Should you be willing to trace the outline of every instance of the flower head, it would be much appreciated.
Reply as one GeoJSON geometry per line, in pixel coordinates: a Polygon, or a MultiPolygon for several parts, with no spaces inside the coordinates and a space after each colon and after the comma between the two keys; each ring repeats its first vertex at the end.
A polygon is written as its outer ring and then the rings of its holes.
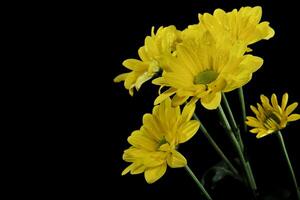
{"type": "Polygon", "coordinates": [[[297,101],[293,103],[287,107],[288,98],[288,94],[286,92],[282,98],[281,106],[278,103],[277,98],[275,94],[272,94],[271,103],[267,97],[263,95],[260,96],[262,104],[257,103],[257,108],[251,105],[251,109],[255,114],[257,118],[249,116],[247,118],[246,124],[254,128],[250,130],[251,133],[255,133],[257,138],[260,138],[282,129],[285,128],[288,122],[295,121],[300,119],[300,114],[290,114],[295,110],[298,105],[297,101]]]}
{"type": "Polygon", "coordinates": [[[119,82],[124,81],[124,85],[126,89],[128,89],[131,96],[133,95],[134,87],[138,91],[143,83],[149,80],[155,75],[162,69],[166,69],[168,67],[164,65],[163,60],[165,56],[171,56],[175,51],[176,43],[181,42],[180,35],[180,31],[177,30],[175,26],[169,26],[167,27],[160,27],[157,31],[155,35],[154,31],[154,27],[152,27],[151,36],[146,36],[144,46],[140,47],[138,51],[139,56],[141,60],[135,59],[129,59],[125,60],[122,64],[127,68],[132,71],[118,75],[114,80],[114,82],[119,82]]]}
{"type": "Polygon", "coordinates": [[[191,119],[195,109],[194,105],[185,106],[181,114],[180,107],[171,107],[171,99],[167,99],[163,103],[153,108],[153,114],[145,114],[143,117],[143,126],[138,130],[132,132],[131,136],[128,137],[128,141],[132,146],[128,149],[124,151],[123,159],[128,162],[133,162],[122,173],[122,175],[129,173],[134,174],[144,173],[145,178],[148,183],[153,183],[163,176],[166,171],[168,165],[173,168],[184,167],[187,163],[187,162],[183,155],[179,153],[176,149],[178,145],[187,141],[196,133],[200,125],[199,121],[191,119]]]}
{"type": "Polygon", "coordinates": [[[244,55],[247,49],[246,43],[237,42],[233,44],[224,36],[222,40],[218,37],[218,41],[209,31],[203,31],[201,36],[193,31],[191,31],[190,38],[186,37],[184,41],[177,45],[176,53],[176,57],[168,57],[168,64],[171,68],[170,71],[164,71],[161,77],[154,79],[152,83],[163,86],[169,86],[170,89],[159,95],[155,101],[155,104],[159,103],[169,96],[175,94],[172,100],[173,106],[180,105],[186,101],[189,97],[193,97],[191,102],[196,102],[199,98],[203,106],[208,109],[215,109],[219,106],[221,99],[221,92],[229,92],[244,85],[251,80],[252,74],[262,66],[263,60],[259,57],[248,55],[244,55]]]}
{"type": "Polygon", "coordinates": [[[198,26],[203,26],[210,31],[213,35],[228,34],[233,42],[237,40],[245,42],[248,45],[252,44],[263,39],[269,39],[274,36],[275,33],[273,29],[269,26],[269,22],[265,21],[264,22],[260,22],[262,15],[262,9],[259,5],[255,7],[241,7],[238,11],[235,9],[230,12],[226,12],[221,9],[216,9],[212,15],[208,13],[204,13],[203,15],[199,14],[199,22],[198,26]]]}

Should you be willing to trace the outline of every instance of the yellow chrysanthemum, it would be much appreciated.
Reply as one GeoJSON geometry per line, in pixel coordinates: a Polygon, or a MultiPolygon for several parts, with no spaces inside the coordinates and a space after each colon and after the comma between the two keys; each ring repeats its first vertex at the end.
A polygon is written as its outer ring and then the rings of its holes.
{"type": "Polygon", "coordinates": [[[255,127],[249,132],[257,134],[256,137],[259,138],[263,137],[281,129],[285,128],[288,122],[295,121],[300,119],[300,114],[290,114],[295,110],[299,103],[295,102],[287,107],[288,98],[288,94],[286,92],[282,98],[281,107],[278,103],[276,95],[272,93],[271,100],[271,105],[267,96],[261,95],[261,99],[262,105],[257,102],[257,108],[251,105],[251,109],[255,114],[257,118],[249,116],[248,115],[246,123],[248,126],[255,127]]]}
{"type": "Polygon", "coordinates": [[[128,141],[132,146],[128,149],[124,151],[123,159],[128,162],[133,162],[122,173],[122,175],[129,173],[134,174],[144,173],[145,178],[148,183],[153,183],[163,176],[166,171],[168,165],[173,168],[184,167],[187,163],[187,162],[183,155],[176,150],[177,145],[188,141],[197,131],[200,125],[199,121],[191,119],[195,109],[194,105],[185,106],[181,114],[180,107],[171,107],[171,100],[169,98],[160,105],[153,107],[153,114],[145,114],[143,117],[143,125],[139,130],[133,131],[130,137],[128,137],[128,141]]]}
{"type": "Polygon", "coordinates": [[[238,12],[237,9],[232,10],[232,11],[227,13],[221,9],[216,9],[212,15],[208,13],[204,13],[203,15],[199,14],[199,26],[204,26],[208,30],[214,35],[216,36],[224,34],[229,34],[233,43],[237,40],[241,41],[249,45],[254,43],[263,39],[269,39],[274,36],[275,33],[273,29],[269,26],[269,22],[264,21],[260,23],[262,15],[262,9],[259,5],[255,7],[241,7],[238,12]]]}
{"type": "Polygon", "coordinates": [[[189,97],[193,97],[191,102],[196,102],[196,100],[200,99],[203,106],[208,109],[215,109],[219,106],[221,99],[221,92],[229,92],[246,84],[251,78],[253,73],[262,66],[263,60],[259,57],[248,55],[244,55],[247,49],[246,45],[240,42],[237,42],[233,45],[224,37],[222,42],[216,42],[215,38],[207,31],[204,31],[202,36],[187,38],[181,43],[177,45],[176,53],[176,57],[169,57],[167,65],[171,66],[171,71],[164,71],[163,76],[152,81],[154,82],[152,83],[163,86],[169,86],[169,89],[157,97],[154,103],[157,104],[161,102],[169,96],[175,94],[172,100],[173,106],[180,105],[186,101],[189,97]]]}
{"type": "Polygon", "coordinates": [[[177,30],[175,26],[170,26],[166,27],[160,27],[155,35],[154,31],[154,27],[152,27],[151,36],[147,36],[145,39],[145,43],[138,51],[139,56],[141,60],[135,59],[129,59],[125,60],[122,64],[127,68],[132,71],[127,73],[119,74],[114,80],[114,82],[119,82],[124,81],[124,85],[126,89],[128,89],[131,96],[133,95],[134,87],[138,91],[143,83],[149,80],[162,69],[166,69],[166,67],[163,63],[163,58],[166,56],[170,56],[175,52],[176,43],[181,42],[180,35],[181,32],[177,30]]]}

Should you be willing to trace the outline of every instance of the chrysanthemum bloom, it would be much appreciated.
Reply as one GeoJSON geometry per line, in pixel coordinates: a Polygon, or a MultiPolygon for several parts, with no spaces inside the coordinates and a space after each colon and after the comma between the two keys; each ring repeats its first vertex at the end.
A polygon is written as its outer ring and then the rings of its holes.
{"type": "MultiPolygon", "coordinates": [[[[248,55],[244,55],[248,47],[244,43],[236,42],[233,46],[230,41],[224,37],[222,43],[219,38],[217,43],[215,39],[208,31],[204,31],[202,36],[198,34],[197,38],[191,37],[190,39],[185,38],[182,43],[177,45],[176,53],[176,57],[168,57],[168,65],[172,67],[170,71],[164,71],[163,76],[152,81],[153,83],[158,85],[171,87],[156,98],[154,103],[157,104],[161,102],[169,96],[175,94],[172,100],[173,106],[180,105],[186,101],[189,97],[193,97],[190,102],[196,102],[199,98],[203,106],[208,109],[215,109],[219,106],[221,99],[221,92],[229,92],[244,85],[251,80],[252,74],[262,66],[263,60],[259,57],[248,55]]],[[[192,33],[193,37],[195,35],[193,31],[192,33]]]]}
{"type": "Polygon", "coordinates": [[[249,116],[248,115],[246,123],[248,126],[255,127],[249,132],[256,134],[256,138],[260,138],[282,129],[285,128],[288,122],[295,121],[300,119],[300,114],[290,114],[295,110],[299,103],[295,102],[287,107],[288,98],[288,94],[286,92],[282,98],[281,106],[278,103],[277,98],[275,94],[272,94],[271,99],[271,104],[267,97],[263,95],[260,96],[262,104],[257,103],[257,108],[251,105],[251,109],[255,114],[257,118],[249,116]]]}
{"type": "Polygon", "coordinates": [[[135,59],[129,59],[125,60],[122,64],[127,68],[132,71],[118,75],[114,80],[114,82],[119,82],[124,81],[125,88],[129,90],[130,95],[132,96],[134,91],[134,87],[138,91],[143,83],[149,80],[162,69],[165,71],[166,67],[163,63],[163,58],[166,56],[171,56],[175,52],[176,43],[180,42],[181,40],[180,36],[181,32],[177,30],[175,26],[169,26],[164,28],[162,26],[158,29],[156,35],[154,32],[154,27],[152,27],[151,36],[147,36],[145,39],[145,45],[138,49],[138,54],[141,60],[135,59]]]}
{"type": "Polygon", "coordinates": [[[199,26],[203,26],[207,29],[214,35],[221,35],[226,33],[230,35],[232,41],[234,42],[237,40],[241,41],[249,45],[254,43],[263,39],[269,39],[274,36],[275,33],[273,29],[269,26],[269,22],[265,21],[264,22],[260,22],[262,15],[262,9],[259,5],[255,7],[241,7],[238,12],[236,8],[230,12],[226,12],[221,9],[216,9],[212,15],[208,13],[204,13],[203,15],[199,14],[199,26]]]}
{"type": "Polygon", "coordinates": [[[163,103],[153,108],[153,114],[145,114],[143,117],[143,125],[139,130],[133,131],[130,137],[128,137],[128,141],[132,146],[128,149],[124,151],[123,159],[128,162],[133,162],[122,173],[122,175],[129,173],[134,174],[144,173],[145,178],[148,183],[153,183],[163,176],[166,171],[168,165],[173,168],[177,168],[186,166],[187,162],[184,156],[177,151],[176,149],[178,145],[187,141],[192,138],[199,128],[200,124],[198,120],[190,120],[194,112],[195,108],[194,106],[185,106],[181,114],[180,107],[171,107],[171,99],[166,99],[163,103]]]}

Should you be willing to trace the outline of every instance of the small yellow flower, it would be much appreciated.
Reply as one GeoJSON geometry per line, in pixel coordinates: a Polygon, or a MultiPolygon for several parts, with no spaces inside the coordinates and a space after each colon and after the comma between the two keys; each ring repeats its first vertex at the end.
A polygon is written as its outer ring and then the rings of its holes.
{"type": "Polygon", "coordinates": [[[177,45],[176,52],[176,56],[170,57],[168,59],[168,65],[171,66],[170,71],[164,71],[161,77],[153,80],[153,84],[170,87],[170,88],[158,96],[153,104],[157,104],[161,102],[166,98],[174,94],[172,101],[173,106],[180,105],[184,103],[189,97],[194,97],[190,100],[193,103],[200,99],[203,106],[208,109],[215,109],[219,106],[221,99],[221,93],[231,91],[244,85],[251,80],[252,74],[262,66],[263,60],[259,57],[248,55],[244,55],[248,47],[244,43],[238,42],[231,44],[226,37],[221,40],[216,41],[215,37],[207,31],[203,31],[202,35],[192,32],[190,38],[186,37],[183,42],[177,45]]]}
{"type": "Polygon", "coordinates": [[[210,31],[213,35],[228,34],[230,35],[232,41],[235,42],[236,40],[244,42],[248,45],[252,44],[263,39],[269,39],[273,37],[275,33],[273,29],[269,26],[269,22],[265,21],[264,22],[260,22],[262,15],[262,9],[259,5],[255,7],[241,7],[238,12],[236,8],[230,12],[226,12],[221,9],[216,9],[212,15],[208,13],[204,13],[203,15],[199,14],[199,22],[198,26],[203,26],[210,31]]]}
{"type": "Polygon", "coordinates": [[[285,128],[288,122],[295,121],[300,119],[300,114],[290,114],[295,110],[299,103],[295,102],[287,107],[288,98],[288,94],[285,93],[282,98],[281,107],[278,103],[276,95],[272,93],[271,100],[271,105],[267,96],[261,95],[261,99],[262,105],[257,102],[257,108],[251,105],[251,109],[255,114],[257,118],[249,116],[247,118],[246,124],[254,128],[250,130],[251,133],[255,133],[257,138],[260,138],[282,129],[285,128]]]}
{"type": "Polygon", "coordinates": [[[128,173],[135,174],[144,173],[145,178],[148,183],[153,183],[163,176],[166,171],[168,165],[173,168],[184,167],[187,163],[185,157],[176,150],[178,145],[187,141],[192,138],[199,128],[200,124],[198,120],[190,120],[193,114],[196,106],[190,105],[186,105],[181,113],[180,108],[171,106],[171,99],[167,99],[163,103],[153,108],[153,114],[145,114],[143,117],[143,126],[138,130],[132,132],[131,136],[128,137],[128,141],[132,146],[128,149],[124,151],[123,159],[128,162],[133,162],[122,172],[122,176],[128,173]]]}
{"type": "Polygon", "coordinates": [[[119,82],[124,81],[124,85],[126,89],[128,89],[131,96],[133,95],[134,87],[138,91],[143,83],[149,80],[161,70],[164,70],[168,67],[164,65],[163,60],[165,56],[171,56],[175,51],[176,43],[181,42],[180,35],[181,32],[177,30],[175,26],[170,26],[166,27],[160,27],[155,35],[154,31],[154,27],[152,27],[151,36],[147,36],[145,39],[145,43],[138,51],[139,56],[141,60],[135,59],[129,59],[125,60],[122,64],[127,68],[132,71],[118,75],[114,80],[114,82],[119,82]]]}

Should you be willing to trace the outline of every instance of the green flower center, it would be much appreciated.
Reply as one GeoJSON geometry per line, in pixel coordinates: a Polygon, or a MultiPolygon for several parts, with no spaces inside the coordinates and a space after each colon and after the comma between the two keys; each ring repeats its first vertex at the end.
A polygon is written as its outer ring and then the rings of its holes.
{"type": "Polygon", "coordinates": [[[219,74],[216,72],[212,70],[206,70],[208,71],[199,72],[194,78],[194,83],[197,84],[205,84],[205,85],[210,83],[217,79],[217,78],[219,74]]]}
{"type": "Polygon", "coordinates": [[[162,145],[167,143],[166,139],[165,138],[164,136],[158,143],[158,147],[160,147],[162,145]]]}
{"type": "Polygon", "coordinates": [[[266,120],[265,121],[272,119],[274,121],[279,125],[281,122],[280,117],[273,112],[271,111],[267,111],[266,114],[266,120]]]}

